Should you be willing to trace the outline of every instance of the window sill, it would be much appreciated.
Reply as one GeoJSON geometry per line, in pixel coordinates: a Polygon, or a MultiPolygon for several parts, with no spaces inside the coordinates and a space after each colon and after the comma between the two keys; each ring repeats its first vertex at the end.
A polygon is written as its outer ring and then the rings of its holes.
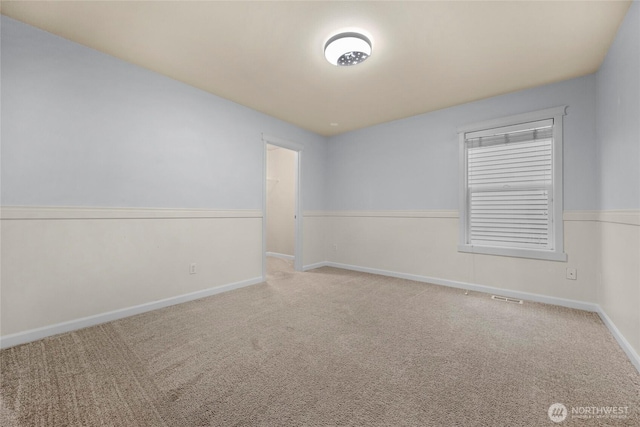
{"type": "Polygon", "coordinates": [[[458,245],[458,252],[474,253],[479,254],[493,255],[522,258],[543,260],[565,262],[567,261],[567,254],[563,252],[534,250],[511,248],[490,247],[466,245],[458,245]]]}

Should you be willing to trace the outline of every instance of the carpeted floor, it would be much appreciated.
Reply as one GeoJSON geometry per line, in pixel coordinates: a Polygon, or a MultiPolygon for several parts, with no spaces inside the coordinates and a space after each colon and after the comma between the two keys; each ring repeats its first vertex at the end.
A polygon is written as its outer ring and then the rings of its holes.
{"type": "Polygon", "coordinates": [[[611,406],[628,408],[625,419],[600,418],[580,419],[569,417],[560,426],[640,425],[640,377],[596,314],[534,303],[520,305],[490,300],[488,295],[386,277],[328,268],[297,274],[286,261],[270,258],[268,282],[1,351],[0,425],[5,426],[355,426],[535,426],[554,425],[546,414],[551,403],[562,403],[568,408],[611,406]]]}

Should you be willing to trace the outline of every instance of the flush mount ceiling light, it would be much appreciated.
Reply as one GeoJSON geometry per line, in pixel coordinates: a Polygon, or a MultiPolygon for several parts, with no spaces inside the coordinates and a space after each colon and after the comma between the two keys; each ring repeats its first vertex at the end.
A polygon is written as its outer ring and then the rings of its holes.
{"type": "Polygon", "coordinates": [[[366,60],[371,54],[372,51],[370,39],[360,33],[352,32],[346,32],[335,35],[328,40],[325,45],[325,58],[332,64],[338,66],[349,66],[356,65],[366,60]]]}

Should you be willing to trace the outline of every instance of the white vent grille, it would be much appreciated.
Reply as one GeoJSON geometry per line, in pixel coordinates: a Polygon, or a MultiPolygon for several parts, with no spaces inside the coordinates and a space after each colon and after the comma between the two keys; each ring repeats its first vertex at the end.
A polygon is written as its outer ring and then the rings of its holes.
{"type": "Polygon", "coordinates": [[[491,298],[491,299],[505,302],[517,303],[518,304],[523,304],[523,301],[519,299],[512,298],[501,296],[496,295],[492,295],[491,298]]]}

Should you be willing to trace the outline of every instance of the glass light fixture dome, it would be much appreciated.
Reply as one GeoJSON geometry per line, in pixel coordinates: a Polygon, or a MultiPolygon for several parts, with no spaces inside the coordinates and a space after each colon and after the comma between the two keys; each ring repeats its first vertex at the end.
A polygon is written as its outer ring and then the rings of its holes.
{"type": "Polygon", "coordinates": [[[372,49],[370,40],[365,36],[359,33],[353,32],[346,32],[335,35],[326,42],[324,51],[326,60],[335,66],[349,66],[356,65],[364,61],[371,55],[372,49]]]}

